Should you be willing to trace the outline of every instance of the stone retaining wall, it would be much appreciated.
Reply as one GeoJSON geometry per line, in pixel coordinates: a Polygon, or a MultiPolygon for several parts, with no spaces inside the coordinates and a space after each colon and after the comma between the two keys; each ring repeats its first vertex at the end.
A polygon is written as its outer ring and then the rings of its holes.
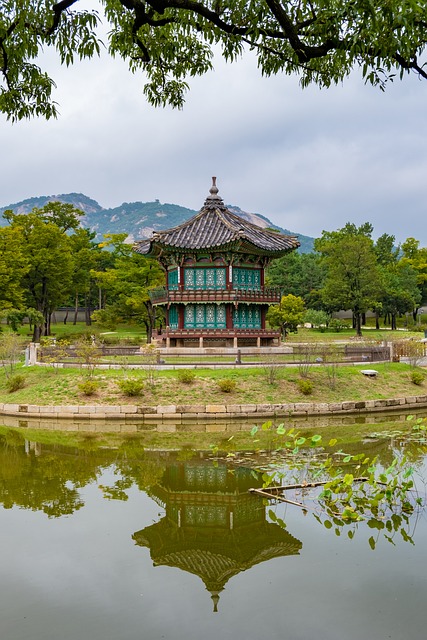
{"type": "Polygon", "coordinates": [[[129,420],[136,422],[149,424],[167,422],[178,424],[191,421],[204,422],[228,419],[242,419],[255,420],[267,418],[320,416],[321,415],[347,415],[372,412],[387,412],[398,410],[420,409],[427,406],[427,395],[360,401],[349,401],[330,403],[247,404],[231,405],[219,404],[197,405],[160,405],[156,406],[140,405],[69,405],[43,406],[28,404],[0,404],[0,415],[45,419],[53,418],[57,420],[68,419],[77,421],[86,420],[129,420]]]}

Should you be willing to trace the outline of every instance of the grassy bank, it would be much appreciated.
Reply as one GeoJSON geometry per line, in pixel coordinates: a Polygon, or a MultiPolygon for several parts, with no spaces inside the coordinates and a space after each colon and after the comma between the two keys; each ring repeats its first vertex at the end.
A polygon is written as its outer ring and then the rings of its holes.
{"type": "Polygon", "coordinates": [[[289,367],[268,366],[248,369],[196,369],[193,382],[187,383],[181,381],[179,371],[149,372],[138,370],[95,371],[92,379],[96,381],[97,389],[93,395],[85,395],[79,386],[88,379],[85,371],[78,368],[56,369],[52,367],[23,367],[19,364],[14,372],[24,376],[24,387],[11,393],[7,390],[7,380],[4,369],[0,371],[0,403],[13,403],[47,405],[106,404],[145,404],[149,405],[168,404],[238,404],[304,402],[335,402],[347,400],[366,400],[426,394],[427,385],[426,381],[416,385],[411,380],[413,369],[409,365],[400,363],[386,363],[373,366],[378,372],[377,378],[369,378],[361,374],[361,370],[372,366],[312,366],[305,372],[299,366],[289,367]],[[118,384],[126,378],[142,380],[143,386],[141,393],[134,397],[125,396],[118,384]],[[221,390],[220,385],[222,380],[229,380],[231,389],[228,393],[221,390]]]}

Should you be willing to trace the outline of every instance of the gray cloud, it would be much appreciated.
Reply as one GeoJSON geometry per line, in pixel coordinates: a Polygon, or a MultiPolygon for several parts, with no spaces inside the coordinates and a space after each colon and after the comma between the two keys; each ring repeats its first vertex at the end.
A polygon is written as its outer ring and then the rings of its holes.
{"type": "Polygon", "coordinates": [[[126,201],[158,199],[198,209],[208,192],[211,175],[217,175],[220,192],[225,201],[270,217],[274,222],[294,231],[318,237],[323,229],[335,229],[348,222],[372,221],[376,235],[386,232],[394,234],[399,242],[412,235],[427,246],[424,187],[427,166],[426,153],[425,101],[427,85],[413,76],[391,85],[385,93],[365,85],[355,76],[331,90],[300,89],[297,78],[262,78],[250,56],[232,66],[217,60],[215,72],[191,81],[191,89],[183,112],[147,106],[142,93],[143,78],[131,75],[122,61],[109,59],[105,53],[100,60],[81,63],[70,69],[60,69],[48,53],[46,60],[58,84],[57,94],[61,115],[57,122],[37,120],[12,125],[3,121],[0,135],[3,151],[1,165],[3,182],[0,206],[32,196],[75,191],[83,192],[109,208],[126,201]]]}

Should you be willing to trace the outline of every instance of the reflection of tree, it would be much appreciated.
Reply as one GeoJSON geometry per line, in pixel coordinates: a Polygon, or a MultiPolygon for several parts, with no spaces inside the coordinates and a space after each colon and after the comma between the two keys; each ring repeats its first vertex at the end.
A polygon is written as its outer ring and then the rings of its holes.
{"type": "Polygon", "coordinates": [[[152,497],[166,509],[166,515],[158,522],[134,534],[133,538],[138,545],[149,547],[154,564],[177,567],[200,577],[211,594],[216,612],[220,593],[231,577],[261,562],[276,557],[298,554],[303,544],[274,523],[267,522],[262,500],[248,493],[249,487],[261,485],[262,479],[248,468],[238,468],[232,471],[224,464],[213,465],[206,462],[177,462],[168,466],[160,482],[149,491],[152,497]]]}
{"type": "Polygon", "coordinates": [[[59,447],[46,448],[36,443],[29,443],[18,433],[12,430],[0,435],[0,501],[6,509],[16,505],[25,509],[40,510],[50,517],[57,517],[70,514],[82,507],[83,503],[78,490],[96,478],[101,464],[105,464],[105,455],[90,455],[86,453],[59,447]]]}

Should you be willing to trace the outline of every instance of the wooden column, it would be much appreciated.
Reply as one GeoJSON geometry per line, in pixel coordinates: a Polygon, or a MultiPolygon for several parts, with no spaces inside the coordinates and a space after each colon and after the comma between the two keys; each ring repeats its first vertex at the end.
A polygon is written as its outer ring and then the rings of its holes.
{"type": "Polygon", "coordinates": [[[184,327],[184,312],[185,308],[184,305],[179,305],[178,308],[178,329],[183,329],[184,327]]]}
{"type": "Polygon", "coordinates": [[[233,305],[227,303],[226,308],[226,328],[228,329],[232,329],[233,327],[233,305]]]}

